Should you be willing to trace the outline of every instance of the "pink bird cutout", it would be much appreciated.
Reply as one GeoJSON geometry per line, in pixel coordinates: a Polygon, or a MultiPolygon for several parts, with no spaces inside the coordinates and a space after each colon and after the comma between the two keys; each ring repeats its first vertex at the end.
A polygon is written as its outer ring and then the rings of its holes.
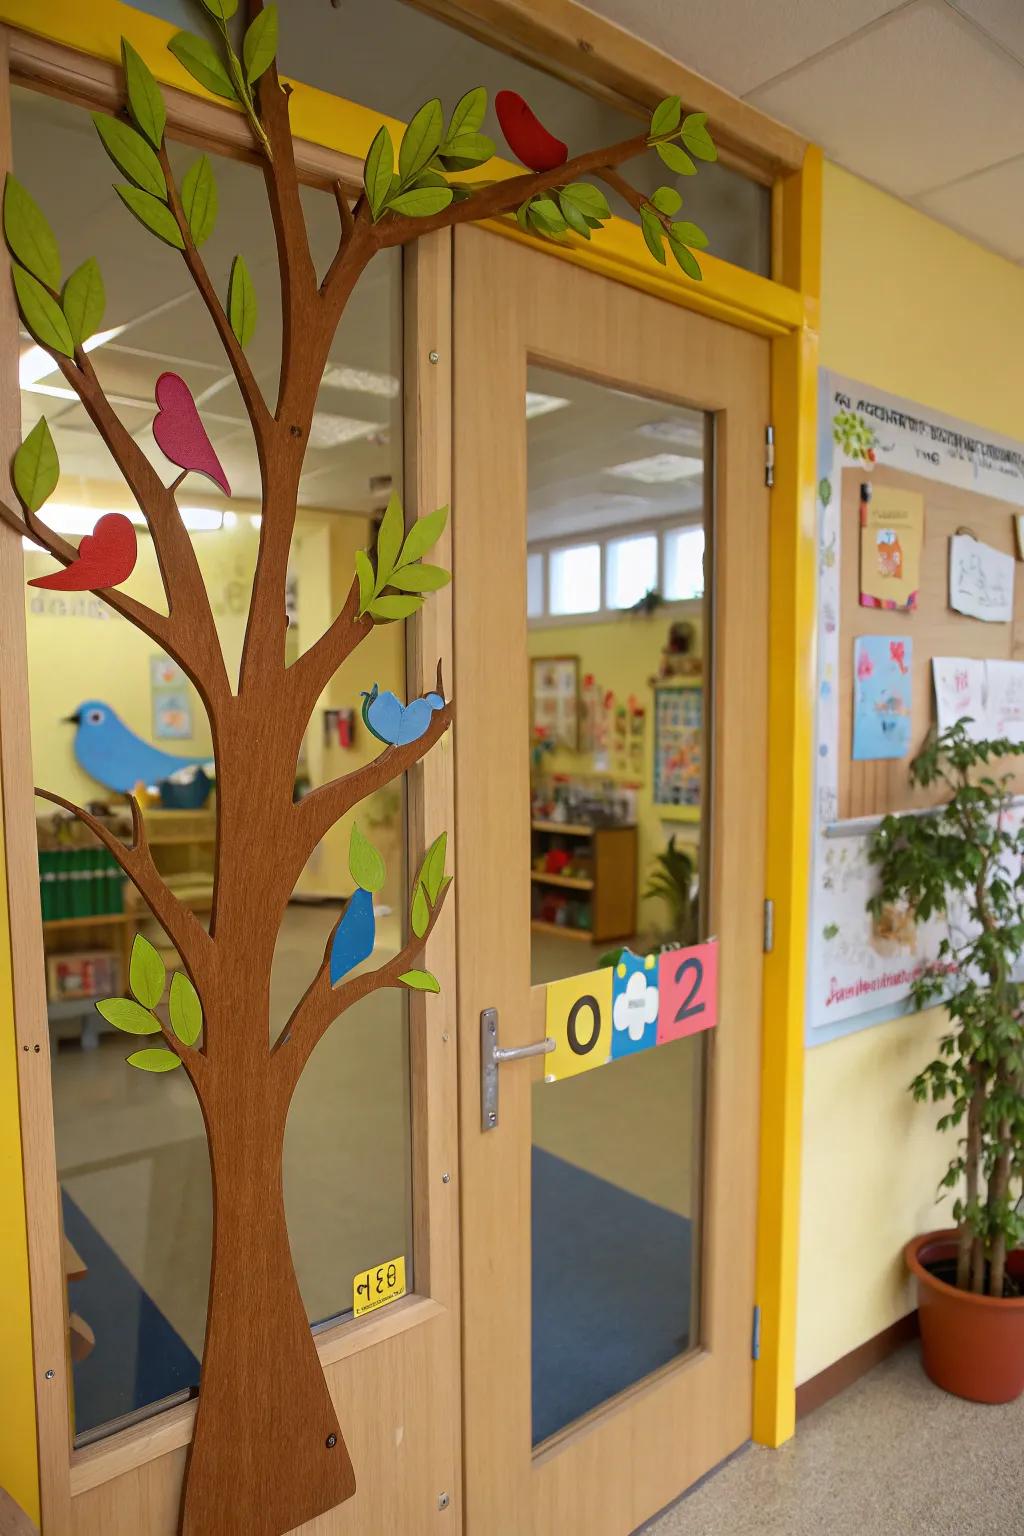
{"type": "Polygon", "coordinates": [[[137,534],[129,517],[119,513],[107,513],[98,519],[92,534],[82,537],[78,549],[78,556],[71,564],[49,575],[36,578],[28,582],[30,586],[53,590],[81,591],[113,588],[127,580],[135,566],[137,558],[137,534]]]}
{"type": "Polygon", "coordinates": [[[164,455],[173,463],[186,470],[205,474],[230,497],[231,491],[227,478],[201,420],[193,397],[186,382],[174,372],[165,372],[156,380],[155,395],[158,411],[153,423],[154,438],[164,455]]]}

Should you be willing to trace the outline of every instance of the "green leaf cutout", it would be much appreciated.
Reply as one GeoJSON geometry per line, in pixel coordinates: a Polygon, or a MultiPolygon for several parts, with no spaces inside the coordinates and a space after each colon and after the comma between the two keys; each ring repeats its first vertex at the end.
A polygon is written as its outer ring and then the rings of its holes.
{"type": "Polygon", "coordinates": [[[38,280],[55,290],[60,286],[61,269],[57,242],[47,219],[31,195],[13,175],[8,173],[5,180],[3,207],[4,232],[8,245],[14,257],[38,280]]]}
{"type": "Polygon", "coordinates": [[[101,272],[95,258],[90,257],[71,274],[64,286],[61,303],[75,345],[79,346],[100,328],[105,310],[105,293],[101,272]]]}
{"type": "Polygon", "coordinates": [[[243,43],[243,61],[247,83],[251,87],[269,67],[276,55],[278,42],[278,18],[276,6],[270,3],[254,19],[247,29],[243,43]]]}
{"type": "Polygon", "coordinates": [[[640,211],[641,227],[644,239],[651,253],[659,263],[666,264],[666,257],[664,246],[664,232],[660,220],[649,208],[643,206],[640,211]]]}
{"type": "Polygon", "coordinates": [[[405,566],[427,553],[439,539],[446,525],[448,517],[448,507],[444,506],[418,519],[413,523],[402,548],[399,564],[405,566]]]}
{"type": "Polygon", "coordinates": [[[257,323],[257,300],[249,271],[243,256],[239,254],[233,260],[230,272],[228,295],[228,315],[232,330],[236,338],[243,347],[251,341],[257,323]]]}
{"type": "Polygon", "coordinates": [[[129,986],[134,997],[146,1008],[155,1008],[161,1000],[166,982],[166,968],[162,959],[152,944],[142,934],[136,934],[131,952],[129,968],[129,986]]]}
{"type": "Polygon", "coordinates": [[[407,618],[416,612],[423,605],[423,598],[418,596],[385,595],[374,598],[368,610],[373,618],[386,622],[391,622],[407,618]]]}
{"type": "Polygon", "coordinates": [[[400,567],[393,571],[387,584],[404,592],[421,593],[438,591],[451,581],[451,574],[443,568],[431,565],[416,564],[404,568],[400,567]]]}
{"type": "Polygon", "coordinates": [[[569,201],[584,214],[599,220],[604,220],[610,217],[611,210],[606,198],[602,191],[586,182],[573,182],[562,189],[561,197],[569,201]]]}
{"type": "Polygon", "coordinates": [[[168,245],[180,250],[184,250],[184,241],[174,216],[163,201],[134,186],[118,186],[114,188],[126,206],[147,229],[168,245]]]}
{"type": "Polygon", "coordinates": [[[181,193],[182,205],[192,238],[196,246],[200,246],[212,232],[216,221],[218,206],[218,193],[213,171],[208,157],[204,154],[190,167],[183,180],[181,193]]]}
{"type": "Polygon", "coordinates": [[[421,871],[421,877],[428,899],[432,905],[436,903],[444,879],[447,844],[447,832],[442,832],[432,843],[425,856],[421,871]]]}
{"type": "Polygon", "coordinates": [[[447,187],[448,183],[444,175],[428,167],[426,170],[422,171],[412,184],[410,189],[426,187],[447,187]]]}
{"type": "Polygon", "coordinates": [[[471,169],[483,164],[493,157],[496,151],[495,141],[486,135],[476,133],[472,134],[466,133],[445,144],[440,152],[440,157],[446,168],[453,171],[471,169]]]}
{"type": "Polygon", "coordinates": [[[39,343],[52,351],[71,357],[74,352],[74,342],[66,319],[59,305],[40,282],[21,266],[12,265],[11,271],[20,311],[28,328],[39,343]]]}
{"type": "Polygon", "coordinates": [[[655,109],[651,117],[650,132],[653,137],[660,137],[666,134],[674,133],[679,127],[681,118],[681,102],[679,96],[671,96],[662,100],[655,109]]]}
{"type": "Polygon", "coordinates": [[[216,19],[223,21],[230,20],[237,10],[238,0],[202,0],[203,7],[216,19]]]}
{"type": "Polygon", "coordinates": [[[376,549],[376,559],[377,565],[375,591],[380,592],[388,583],[399,556],[405,531],[403,509],[397,494],[393,492],[389,499],[379,527],[376,549]]]}
{"type": "Polygon", "coordinates": [[[558,198],[560,210],[569,228],[587,240],[591,239],[591,227],[586,217],[578,207],[562,193],[558,198]]]}
{"type": "Polygon", "coordinates": [[[148,66],[128,40],[122,37],[121,42],[122,58],[129,108],[136,125],[155,149],[160,149],[166,123],[166,110],[160,89],[148,66]]]}
{"type": "Polygon", "coordinates": [[[394,149],[388,128],[382,124],[372,142],[364,166],[364,186],[371,213],[375,220],[380,217],[389,193],[394,172],[394,149]]]}
{"type": "Polygon", "coordinates": [[[666,186],[657,188],[649,200],[657,210],[667,216],[671,216],[678,211],[682,204],[682,197],[676,189],[666,186]]]}
{"type": "Polygon", "coordinates": [[[418,187],[399,193],[390,200],[387,205],[389,211],[412,217],[429,217],[443,210],[453,201],[453,194],[451,187],[418,187]]]}
{"type": "Polygon", "coordinates": [[[717,151],[706,125],[707,113],[693,113],[683,119],[681,135],[682,142],[691,155],[705,162],[714,162],[717,158],[717,151]]]}
{"type": "Polygon", "coordinates": [[[372,565],[365,551],[357,550],[355,554],[355,565],[359,591],[359,615],[365,613],[373,599],[374,591],[374,575],[372,565]]]}
{"type": "Polygon", "coordinates": [[[131,999],[119,997],[101,1000],[96,1003],[96,1009],[105,1020],[123,1032],[139,1036],[151,1035],[160,1031],[160,1023],[150,1010],[131,999]]]}
{"type": "Polygon", "coordinates": [[[657,153],[668,168],[678,175],[696,175],[696,167],[688,154],[677,144],[669,142],[665,143],[660,142],[655,145],[657,153]]]}
{"type": "Polygon", "coordinates": [[[417,883],[412,900],[410,914],[410,920],[414,935],[419,938],[425,934],[430,922],[430,913],[425,893],[422,884],[417,883]]]}
{"type": "Polygon", "coordinates": [[[477,133],[483,122],[487,106],[487,91],[482,87],[476,87],[467,92],[461,97],[453,111],[444,142],[445,148],[458,137],[477,133]]]}
{"type": "Polygon", "coordinates": [[[169,1012],[171,1024],[177,1038],[188,1046],[194,1045],[200,1034],[203,1026],[203,1015],[200,999],[192,982],[184,972],[176,971],[172,977],[169,995],[169,1012]]]}
{"type": "Polygon", "coordinates": [[[238,100],[238,94],[218,55],[210,43],[205,39],[183,31],[176,34],[168,44],[168,48],[191,76],[213,94],[228,100],[238,100]]]}
{"type": "Polygon", "coordinates": [[[398,168],[401,181],[404,185],[415,179],[419,172],[427,166],[439,148],[444,130],[444,119],[440,100],[435,98],[423,105],[414,115],[406,129],[400,146],[398,168]]]}
{"type": "Polygon", "coordinates": [[[147,1048],[133,1053],[126,1058],[128,1064],[134,1067],[148,1072],[161,1073],[170,1071],[182,1065],[180,1058],[170,1050],[157,1048],[147,1048]]]}
{"type": "Polygon", "coordinates": [[[30,431],[15,453],[12,471],[14,486],[20,499],[30,512],[35,512],[43,505],[56,487],[59,477],[59,462],[57,452],[46,420],[43,416],[30,431]]]}
{"type": "Polygon", "coordinates": [[[702,281],[702,273],[698,262],[686,245],[676,238],[670,233],[668,237],[670,247],[678,264],[685,274],[695,281],[702,281]]]}
{"type": "Polygon", "coordinates": [[[560,234],[565,232],[567,225],[556,203],[550,197],[540,197],[531,202],[529,206],[529,214],[532,222],[544,233],[560,234]]]}
{"type": "Polygon", "coordinates": [[[708,245],[708,237],[702,228],[694,223],[687,221],[680,221],[672,224],[671,229],[673,238],[688,246],[700,249],[706,249],[708,245]]]}
{"type": "Polygon", "coordinates": [[[369,892],[378,892],[382,887],[386,877],[386,870],[383,858],[373,845],[364,835],[355,821],[351,828],[349,851],[349,870],[352,878],[356,885],[369,892]]]}
{"type": "Polygon", "coordinates": [[[103,145],[114,164],[129,180],[142,190],[159,199],[166,200],[167,188],[165,175],[153,148],[140,133],[119,119],[100,113],[93,113],[92,119],[103,145]]]}
{"type": "Polygon", "coordinates": [[[398,979],[413,990],[434,993],[440,993],[440,984],[432,973],[419,969],[414,969],[400,975],[398,979]]]}

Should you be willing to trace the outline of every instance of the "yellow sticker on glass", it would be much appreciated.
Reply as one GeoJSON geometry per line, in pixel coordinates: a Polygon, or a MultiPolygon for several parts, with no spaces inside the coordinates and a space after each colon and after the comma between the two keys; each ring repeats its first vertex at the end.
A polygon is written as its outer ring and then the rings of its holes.
{"type": "Polygon", "coordinates": [[[555,1040],[555,1050],[544,1058],[544,1069],[547,1080],[560,1080],[608,1063],[611,1051],[612,1015],[612,967],[606,967],[593,972],[549,983],[546,990],[546,1034],[555,1040]]]}
{"type": "Polygon", "coordinates": [[[406,1294],[405,1258],[401,1256],[356,1275],[353,1281],[353,1312],[356,1317],[377,1309],[406,1294]]]}

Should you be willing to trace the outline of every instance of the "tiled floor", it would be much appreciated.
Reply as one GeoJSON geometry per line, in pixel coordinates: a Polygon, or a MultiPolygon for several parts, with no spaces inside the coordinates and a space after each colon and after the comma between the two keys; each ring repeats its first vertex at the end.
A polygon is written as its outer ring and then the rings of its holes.
{"type": "Polygon", "coordinates": [[[1024,1531],[1024,1398],[1006,1407],[986,1407],[953,1398],[932,1385],[921,1371],[917,1344],[907,1346],[843,1394],[800,1423],[795,1438],[776,1451],[749,1446],[644,1529],[644,1536],[1005,1536],[1024,1531]]]}

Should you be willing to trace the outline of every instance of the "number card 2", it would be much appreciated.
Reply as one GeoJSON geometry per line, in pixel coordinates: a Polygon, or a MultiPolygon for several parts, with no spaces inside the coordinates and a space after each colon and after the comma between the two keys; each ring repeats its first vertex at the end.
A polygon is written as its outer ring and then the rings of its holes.
{"type": "Polygon", "coordinates": [[[355,1275],[353,1282],[353,1314],[357,1317],[374,1310],[406,1294],[406,1276],[404,1255],[355,1275]]]}
{"type": "Polygon", "coordinates": [[[718,944],[711,941],[698,946],[661,953],[659,957],[659,1007],[657,1027],[657,1045],[717,1026],[718,944]]]}

